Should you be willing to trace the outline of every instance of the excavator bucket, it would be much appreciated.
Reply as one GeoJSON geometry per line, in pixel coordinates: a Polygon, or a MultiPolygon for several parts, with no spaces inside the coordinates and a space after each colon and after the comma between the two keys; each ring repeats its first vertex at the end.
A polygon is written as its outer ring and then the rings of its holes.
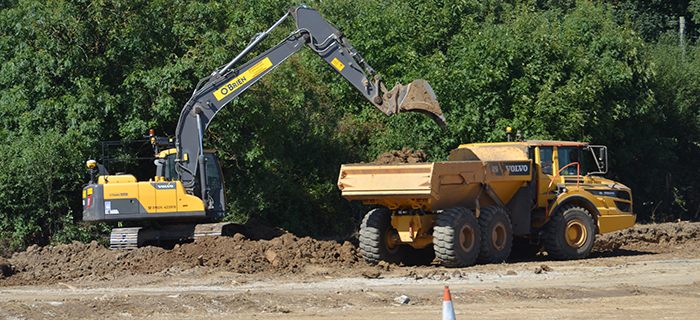
{"type": "Polygon", "coordinates": [[[390,115],[394,113],[409,112],[417,112],[422,113],[428,116],[437,123],[440,128],[445,127],[447,123],[438,102],[435,94],[428,82],[422,79],[418,79],[405,86],[397,82],[393,89],[384,94],[384,101],[390,102],[379,107],[385,114],[390,115]]]}

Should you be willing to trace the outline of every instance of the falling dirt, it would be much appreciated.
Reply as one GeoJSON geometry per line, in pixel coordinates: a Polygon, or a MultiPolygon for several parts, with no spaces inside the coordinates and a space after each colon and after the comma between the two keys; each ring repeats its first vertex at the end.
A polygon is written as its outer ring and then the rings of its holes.
{"type": "Polygon", "coordinates": [[[384,153],[379,155],[375,161],[371,162],[371,164],[402,164],[407,163],[411,164],[418,163],[427,162],[427,158],[425,153],[421,150],[415,151],[411,149],[404,148],[401,150],[393,150],[393,151],[384,153]]]}

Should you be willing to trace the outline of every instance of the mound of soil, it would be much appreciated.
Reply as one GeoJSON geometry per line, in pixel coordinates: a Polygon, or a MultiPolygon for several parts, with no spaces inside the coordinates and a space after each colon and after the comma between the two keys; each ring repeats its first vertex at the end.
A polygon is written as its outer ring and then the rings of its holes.
{"type": "Polygon", "coordinates": [[[232,237],[208,237],[193,243],[177,245],[171,250],[150,246],[127,251],[110,250],[93,241],[88,244],[77,242],[44,247],[32,246],[23,252],[17,253],[9,260],[11,271],[1,283],[8,285],[30,284],[40,282],[45,284],[70,279],[85,277],[102,277],[112,274],[151,274],[173,270],[187,270],[200,266],[218,270],[242,273],[270,274],[281,275],[303,272],[308,264],[326,267],[349,267],[359,262],[361,257],[356,247],[349,242],[321,241],[307,237],[299,238],[287,232],[271,240],[251,240],[241,234],[237,234],[232,237]]]}
{"type": "Polygon", "coordinates": [[[384,153],[379,155],[375,161],[371,162],[371,164],[396,164],[411,163],[409,164],[427,162],[427,158],[425,153],[421,150],[415,151],[411,149],[404,148],[401,150],[393,150],[393,151],[384,153]]]}
{"type": "Polygon", "coordinates": [[[630,228],[601,235],[597,237],[595,245],[593,249],[600,251],[617,249],[624,246],[629,247],[639,247],[639,245],[658,244],[666,247],[670,247],[689,242],[696,242],[700,241],[700,223],[682,222],[674,223],[650,224],[638,224],[630,228]]]}
{"type": "Polygon", "coordinates": [[[0,279],[3,279],[12,275],[13,274],[13,270],[12,266],[9,261],[1,257],[0,258],[0,279]]]}
{"type": "MultiPolygon", "coordinates": [[[[123,275],[159,275],[197,270],[224,271],[246,274],[283,276],[288,275],[311,275],[318,270],[346,270],[343,272],[358,272],[369,267],[362,259],[358,248],[350,242],[324,241],[307,237],[301,238],[279,229],[251,226],[250,238],[240,234],[229,237],[208,237],[192,243],[177,245],[171,250],[149,246],[128,251],[110,250],[94,242],[87,244],[78,242],[42,247],[35,245],[29,247],[26,251],[16,253],[8,260],[0,259],[0,286],[35,284],[50,284],[73,279],[101,280],[118,278],[123,275]]],[[[604,256],[612,251],[624,256],[632,254],[674,252],[682,256],[697,256],[700,246],[700,223],[665,223],[661,224],[637,225],[631,228],[598,236],[593,251],[594,256],[604,256]]]]}

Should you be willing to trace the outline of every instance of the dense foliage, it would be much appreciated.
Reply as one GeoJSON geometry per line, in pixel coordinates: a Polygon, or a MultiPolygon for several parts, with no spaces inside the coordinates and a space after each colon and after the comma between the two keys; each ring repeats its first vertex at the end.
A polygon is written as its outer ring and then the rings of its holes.
{"type": "MultiPolygon", "coordinates": [[[[221,151],[231,221],[254,218],[301,235],[334,236],[352,232],[362,214],[362,208],[341,198],[335,184],[341,163],[368,161],[383,152],[404,147],[425,149],[431,160],[442,160],[460,143],[504,140],[506,125],[521,130],[526,138],[588,141],[609,146],[612,171],[610,177],[633,187],[639,221],[656,221],[697,218],[700,211],[700,169],[693,162],[700,154],[700,61],[694,15],[700,17],[700,1],[612,1],[526,0],[502,1],[339,0],[307,2],[344,33],[389,85],[424,77],[434,87],[450,125],[442,130],[421,114],[402,114],[387,119],[310,50],[302,50],[235,100],[217,116],[206,136],[208,145],[221,151]],[[678,17],[686,17],[685,51],[679,46],[678,17]]],[[[172,135],[180,111],[198,80],[234,57],[257,32],[264,31],[298,1],[258,0],[188,1],[180,0],[7,0],[0,2],[0,246],[6,253],[33,243],[94,239],[103,235],[111,226],[82,224],[80,190],[89,177],[84,160],[100,158],[100,141],[138,139],[152,127],[158,135],[172,135]]],[[[294,29],[293,22],[287,21],[250,55],[260,54],[294,29]]],[[[150,162],[126,169],[151,174],[150,162]]]]}

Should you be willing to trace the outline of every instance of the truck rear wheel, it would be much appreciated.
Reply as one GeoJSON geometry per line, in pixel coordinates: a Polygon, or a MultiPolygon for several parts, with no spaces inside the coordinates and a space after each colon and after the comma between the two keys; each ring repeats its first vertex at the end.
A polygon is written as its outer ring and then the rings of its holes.
{"type": "Polygon", "coordinates": [[[549,223],[547,236],[544,242],[545,248],[549,255],[555,259],[563,260],[578,259],[585,258],[591,252],[595,239],[595,233],[594,222],[588,211],[581,207],[573,205],[566,205],[551,216],[549,223]]]}
{"type": "Polygon", "coordinates": [[[478,220],[481,232],[480,249],[478,260],[481,263],[499,263],[505,261],[511,252],[513,239],[512,228],[511,222],[507,212],[503,208],[494,206],[486,206],[481,208],[478,220]]]}
{"type": "Polygon", "coordinates": [[[359,241],[362,255],[365,260],[369,263],[375,264],[384,261],[397,264],[401,262],[405,246],[401,245],[399,239],[397,230],[392,227],[391,222],[391,212],[386,208],[378,208],[372,210],[366,214],[361,225],[359,241]]]}
{"type": "Polygon", "coordinates": [[[472,265],[477,259],[479,252],[481,235],[478,222],[471,210],[461,207],[455,207],[444,211],[439,215],[434,227],[433,242],[435,253],[442,265],[449,267],[462,267],[472,265]]]}

